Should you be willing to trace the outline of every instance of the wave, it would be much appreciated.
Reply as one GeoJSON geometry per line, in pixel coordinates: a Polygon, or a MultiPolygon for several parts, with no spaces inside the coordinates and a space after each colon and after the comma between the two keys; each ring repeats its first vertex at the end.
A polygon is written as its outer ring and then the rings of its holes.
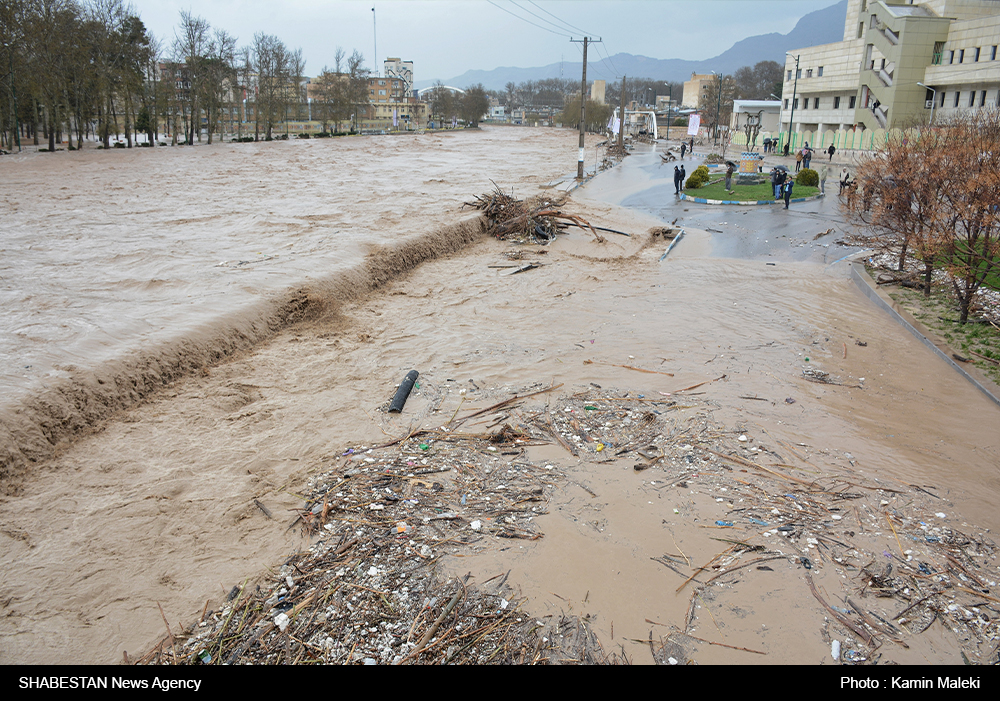
{"type": "Polygon", "coordinates": [[[179,379],[254,348],[289,326],[336,312],[343,304],[356,301],[425,261],[457,252],[485,235],[484,219],[476,215],[435,231],[394,244],[371,245],[363,261],[354,268],[289,289],[210,322],[194,327],[180,336],[150,346],[129,351],[94,368],[77,370],[69,377],[56,380],[41,391],[0,406],[0,491],[9,496],[18,495],[36,467],[79,438],[101,430],[117,413],[139,404],[150,395],[179,379]]]}

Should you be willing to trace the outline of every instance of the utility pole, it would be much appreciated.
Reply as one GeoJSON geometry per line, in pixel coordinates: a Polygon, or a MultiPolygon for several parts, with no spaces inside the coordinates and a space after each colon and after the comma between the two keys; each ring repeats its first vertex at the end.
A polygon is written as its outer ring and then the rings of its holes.
{"type": "Polygon", "coordinates": [[[626,78],[623,74],[620,95],[620,121],[618,139],[619,150],[624,153],[623,137],[625,125],[625,96],[626,78]]]}
{"type": "Polygon", "coordinates": [[[375,8],[374,5],[371,9],[373,13],[373,37],[375,56],[373,57],[376,70],[376,78],[380,77],[379,76],[378,64],[377,43],[377,36],[376,15],[375,8]]]}
{"type": "MultiPolygon", "coordinates": [[[[586,120],[585,122],[586,108],[587,68],[587,60],[588,42],[593,41],[588,37],[584,37],[582,41],[583,45],[583,58],[581,88],[581,99],[579,129],[579,147],[577,167],[577,179],[582,180],[584,176],[584,163],[586,120]]],[[[571,43],[580,43],[575,40],[571,39],[571,43]]],[[[601,43],[601,39],[592,40],[601,43]]]]}

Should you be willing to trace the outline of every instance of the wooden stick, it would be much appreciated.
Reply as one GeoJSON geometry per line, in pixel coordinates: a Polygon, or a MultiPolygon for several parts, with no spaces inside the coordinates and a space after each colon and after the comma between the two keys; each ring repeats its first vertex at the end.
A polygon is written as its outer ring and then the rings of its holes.
{"type": "Polygon", "coordinates": [[[597,364],[622,368],[645,373],[652,374],[659,374],[673,377],[674,373],[655,371],[627,365],[623,365],[590,360],[584,360],[582,363],[586,365],[591,364],[597,364]]]}

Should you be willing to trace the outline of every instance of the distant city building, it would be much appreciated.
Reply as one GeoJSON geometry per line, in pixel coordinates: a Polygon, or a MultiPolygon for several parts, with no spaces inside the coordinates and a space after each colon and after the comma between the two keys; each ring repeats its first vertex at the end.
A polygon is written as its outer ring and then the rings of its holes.
{"type": "Polygon", "coordinates": [[[591,84],[590,95],[590,99],[601,104],[605,104],[606,100],[605,94],[606,94],[606,80],[596,80],[591,84]]]}
{"type": "Polygon", "coordinates": [[[413,61],[403,61],[399,58],[387,58],[384,62],[384,74],[386,77],[397,78],[402,81],[404,93],[409,96],[413,89],[414,80],[413,61]]]}
{"type": "Polygon", "coordinates": [[[411,96],[403,78],[387,77],[372,77],[368,80],[370,104],[362,121],[362,128],[366,130],[401,130],[422,128],[426,126],[428,117],[428,105],[411,96]]]}
{"type": "Polygon", "coordinates": [[[682,106],[694,108],[699,108],[701,97],[707,94],[709,84],[713,81],[718,80],[717,76],[713,74],[700,74],[692,73],[691,80],[684,82],[683,87],[682,106]]]}
{"type": "Polygon", "coordinates": [[[819,132],[856,127],[867,129],[904,127],[914,123],[928,123],[933,108],[935,117],[947,117],[963,111],[1000,107],[1000,62],[997,48],[1000,43],[1000,3],[996,0],[930,0],[916,3],[911,0],[848,0],[843,42],[792,50],[786,58],[782,98],[781,130],[791,130],[819,132]]]}

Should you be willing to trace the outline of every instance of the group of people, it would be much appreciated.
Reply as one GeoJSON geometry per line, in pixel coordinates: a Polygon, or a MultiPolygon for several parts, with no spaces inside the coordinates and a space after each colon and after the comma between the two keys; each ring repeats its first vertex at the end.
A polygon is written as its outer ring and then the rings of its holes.
{"type": "Polygon", "coordinates": [[[681,190],[683,189],[686,176],[686,172],[683,165],[674,167],[674,176],[675,194],[679,195],[681,190]]]}
{"type": "Polygon", "coordinates": [[[771,182],[774,193],[774,198],[776,202],[784,198],[785,208],[788,209],[793,189],[793,180],[785,169],[777,167],[771,169],[771,182]]]}

